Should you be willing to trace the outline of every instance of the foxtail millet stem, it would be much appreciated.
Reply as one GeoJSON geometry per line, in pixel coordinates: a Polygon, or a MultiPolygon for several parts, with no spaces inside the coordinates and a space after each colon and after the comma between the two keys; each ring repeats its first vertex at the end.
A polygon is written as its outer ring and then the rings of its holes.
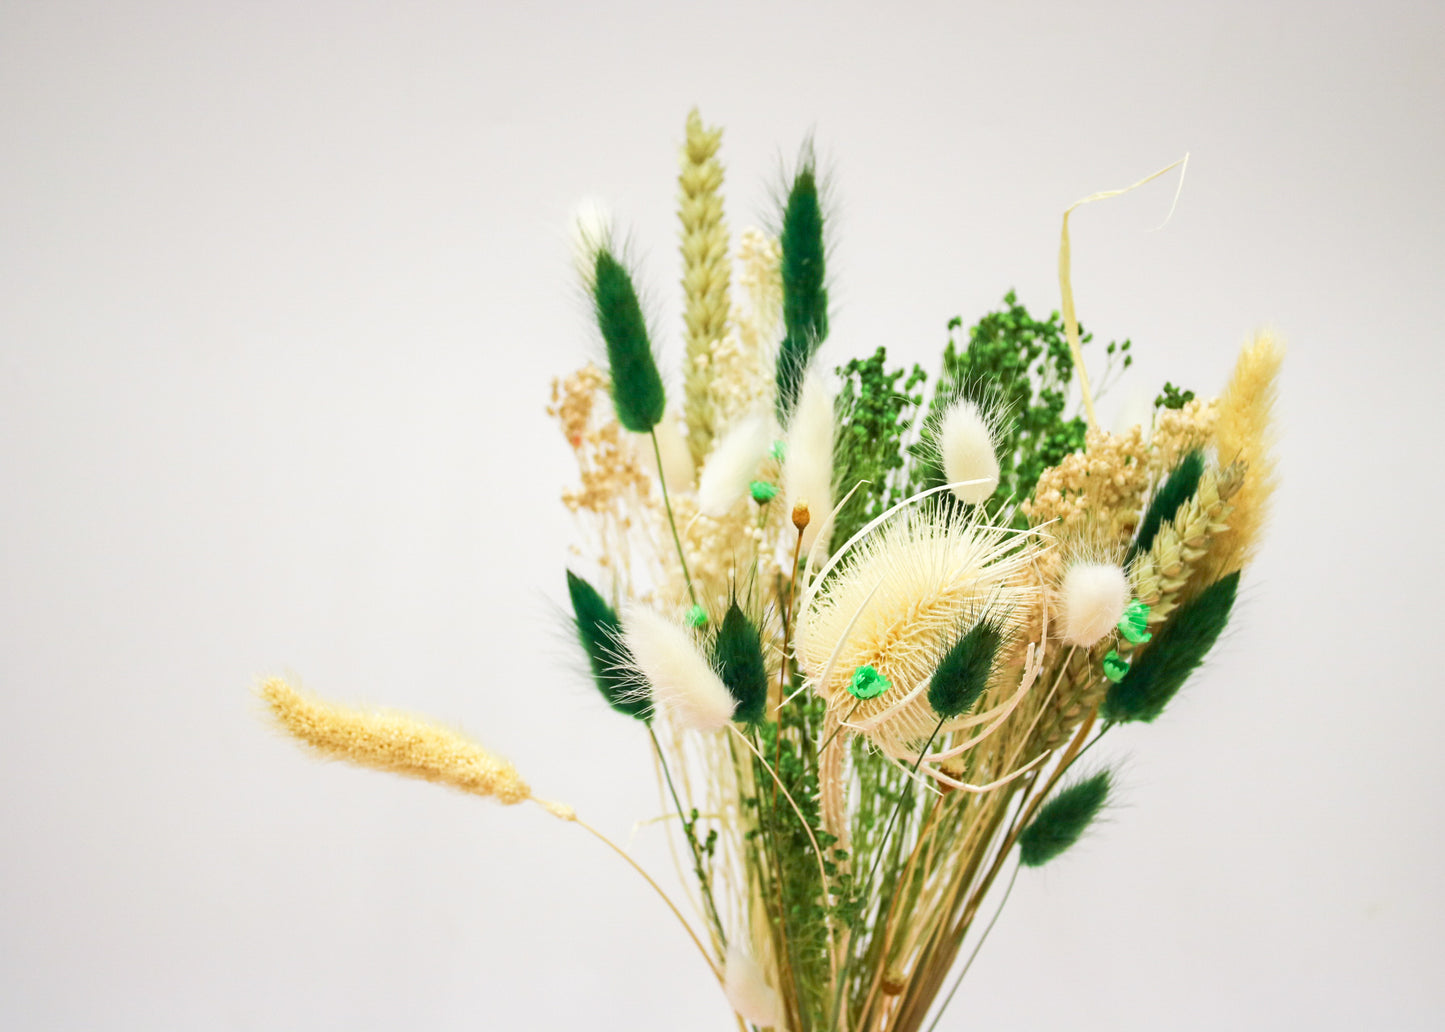
{"type": "Polygon", "coordinates": [[[688,812],[684,810],[674,784],[667,761],[655,731],[649,722],[648,731],[670,795],[683,827],[684,834],[694,861],[694,871],[698,879],[706,908],[718,940],[725,949],[727,943],[725,933],[711,890],[711,883],[706,874],[693,820],[688,812]]]}

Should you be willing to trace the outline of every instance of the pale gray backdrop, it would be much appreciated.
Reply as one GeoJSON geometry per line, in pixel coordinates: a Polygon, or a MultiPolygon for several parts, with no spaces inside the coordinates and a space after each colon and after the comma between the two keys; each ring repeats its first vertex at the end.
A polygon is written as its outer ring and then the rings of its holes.
{"type": "MultiPolygon", "coordinates": [[[[933,367],[950,315],[973,320],[1013,285],[1031,307],[1055,307],[1058,216],[1069,202],[1194,154],[1177,216],[1158,234],[1173,182],[1081,212],[1075,237],[1080,315],[1102,335],[1134,338],[1141,394],[1166,380],[1217,390],[1249,331],[1273,323],[1289,338],[1279,514],[1227,642],[1167,718],[1110,746],[1127,763],[1113,820],[1074,854],[1025,878],[944,1029],[1431,1029],[1443,1022],[1439,644],[1442,158],[1445,25],[1439,4],[490,5],[483,3],[8,3],[0,11],[0,1028],[15,1029],[729,1029],[727,1009],[667,915],[616,859],[549,817],[312,760],[265,729],[248,692],[257,674],[288,670],[330,696],[410,707],[463,725],[619,838],[658,808],[640,728],[609,713],[569,671],[556,611],[572,527],[557,500],[571,457],[543,410],[550,377],[577,366],[593,345],[571,278],[564,221],[578,196],[605,196],[631,231],[673,356],[678,336],[675,151],[689,106],[727,126],[728,212],[735,229],[768,217],[782,162],[815,131],[835,197],[835,358],[887,348],[933,367]]],[[[638,832],[638,854],[666,871],[656,829],[638,832]]]]}

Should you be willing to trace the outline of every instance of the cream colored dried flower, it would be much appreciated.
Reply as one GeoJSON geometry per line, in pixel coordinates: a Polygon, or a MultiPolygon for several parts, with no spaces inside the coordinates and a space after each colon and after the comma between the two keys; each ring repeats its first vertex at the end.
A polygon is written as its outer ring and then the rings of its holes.
{"type": "MultiPolygon", "coordinates": [[[[999,656],[1015,654],[1041,596],[1033,566],[1034,547],[1024,538],[974,522],[943,519],[912,512],[897,518],[886,529],[858,544],[833,573],[822,580],[820,588],[804,595],[797,627],[797,656],[812,689],[826,700],[830,709],[892,752],[923,743],[939,723],[927,700],[927,686],[938,663],[963,630],[987,614],[1004,634],[999,656]],[[848,690],[860,668],[867,668],[890,684],[884,693],[860,701],[848,690]]],[[[962,720],[945,723],[944,732],[962,720]]]]}
{"type": "Polygon", "coordinates": [[[1228,531],[1211,546],[1210,567],[1216,578],[1240,569],[1252,559],[1269,514],[1269,504],[1277,479],[1273,450],[1276,431],[1272,421],[1284,351],[1283,346],[1273,334],[1261,331],[1242,351],[1225,392],[1219,401],[1216,435],[1220,462],[1239,462],[1247,469],[1242,486],[1232,500],[1233,508],[1228,531]]]}
{"type": "Polygon", "coordinates": [[[1150,466],[1143,428],[1137,425],[1118,435],[1095,429],[1088,430],[1085,450],[1070,455],[1040,476],[1033,498],[1023,504],[1022,509],[1035,526],[1057,519],[1062,525],[1051,528],[1057,537],[1066,537],[1070,529],[1088,522],[1097,523],[1107,515],[1107,534],[1122,539],[1132,534],[1150,482],[1150,466]]]}

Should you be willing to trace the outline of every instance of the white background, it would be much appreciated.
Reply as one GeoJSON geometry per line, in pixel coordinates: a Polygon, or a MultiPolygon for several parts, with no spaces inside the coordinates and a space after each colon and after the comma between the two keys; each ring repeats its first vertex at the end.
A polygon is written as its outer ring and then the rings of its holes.
{"type": "MultiPolygon", "coordinates": [[[[943,1029],[1426,1029],[1445,1022],[1440,729],[1440,321],[1445,18],[1436,4],[510,5],[415,3],[3,5],[0,28],[0,1027],[20,1029],[728,1029],[727,1009],[668,916],[616,859],[546,815],[314,761],[264,727],[249,692],[257,674],[290,671],[321,694],[418,710],[462,725],[617,837],[658,810],[640,727],[608,712],[571,670],[556,611],[572,525],[557,500],[571,457],[544,410],[550,377],[576,367],[595,347],[570,274],[565,217],[580,195],[604,196],[632,232],[671,355],[677,355],[676,147],[691,104],[724,126],[732,227],[768,218],[782,165],[815,130],[835,197],[834,358],[888,349],[934,368],[950,315],[974,321],[1012,285],[1035,310],[1055,307],[1058,218],[1067,203],[1194,154],[1176,218],[1156,234],[1173,182],[1082,211],[1074,222],[1080,315],[1100,336],[1135,340],[1134,388],[1150,397],[1164,378],[1213,392],[1251,329],[1273,323],[1289,338],[1278,516],[1228,641],[1164,720],[1118,739],[1123,803],[1083,848],[1026,876],[943,1029]]],[[[642,830],[637,851],[665,871],[656,830],[642,830]]]]}

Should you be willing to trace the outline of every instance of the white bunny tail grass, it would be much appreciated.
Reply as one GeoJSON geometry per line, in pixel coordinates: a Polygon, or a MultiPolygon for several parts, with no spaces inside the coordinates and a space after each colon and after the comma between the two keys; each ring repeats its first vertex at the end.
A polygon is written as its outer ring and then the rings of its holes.
{"type": "Polygon", "coordinates": [[[784,1020],[781,998],[776,990],[767,983],[760,967],[735,935],[728,948],[724,969],[724,991],[729,1004],[747,1022],[761,1028],[784,1029],[784,1020]]]}
{"type": "Polygon", "coordinates": [[[613,217],[606,205],[596,197],[584,197],[573,209],[570,226],[570,240],[574,263],[583,280],[590,285],[594,274],[596,256],[599,249],[610,247],[613,235],[613,217]]]}
{"type": "Polygon", "coordinates": [[[833,508],[833,487],[835,420],[833,394],[822,366],[816,363],[803,381],[788,428],[783,473],[789,511],[795,509],[800,502],[805,503],[812,518],[802,532],[802,553],[810,556],[813,543],[823,531],[831,532],[833,520],[826,518],[833,508]]]}
{"type": "Polygon", "coordinates": [[[1130,599],[1130,584],[1125,570],[1117,564],[1096,562],[1077,562],[1068,569],[1061,584],[1059,599],[1060,637],[1069,644],[1089,648],[1111,632],[1122,617],[1130,599]]]}
{"type": "Polygon", "coordinates": [[[1000,467],[995,451],[996,425],[973,401],[960,397],[944,411],[938,422],[936,443],[947,483],[958,485],[952,489],[955,496],[967,504],[979,505],[992,496],[1000,483],[1000,467]]]}
{"type": "Polygon", "coordinates": [[[699,510],[706,516],[717,518],[724,516],[736,502],[748,494],[750,484],[771,447],[773,438],[772,419],[760,414],[751,414],[736,422],[717,442],[704,463],[698,485],[699,510]]]}
{"type": "Polygon", "coordinates": [[[643,444],[639,444],[639,452],[644,456],[643,461],[663,479],[669,491],[675,493],[691,491],[695,485],[695,472],[688,444],[674,413],[668,412],[655,428],[657,439],[657,452],[643,444]],[[657,460],[660,453],[660,468],[657,460]]]}
{"type": "Polygon", "coordinates": [[[650,690],[652,700],[680,727],[706,731],[723,729],[732,718],[736,702],[698,647],[691,632],[646,607],[633,606],[623,615],[623,640],[635,672],[650,690]]]}
{"type": "MultiPolygon", "coordinates": [[[[1034,566],[1037,551],[1032,536],[914,509],[857,545],[806,602],[797,624],[797,654],[811,686],[845,722],[891,752],[928,740],[940,721],[928,703],[927,690],[935,668],[961,632],[987,615],[1001,637],[990,688],[998,686],[1009,669],[1016,673],[1020,645],[1041,595],[1034,566]],[[890,685],[880,694],[860,701],[848,690],[856,672],[866,666],[890,685]]],[[[944,722],[943,731],[980,722],[977,716],[964,715],[944,722]]]]}

